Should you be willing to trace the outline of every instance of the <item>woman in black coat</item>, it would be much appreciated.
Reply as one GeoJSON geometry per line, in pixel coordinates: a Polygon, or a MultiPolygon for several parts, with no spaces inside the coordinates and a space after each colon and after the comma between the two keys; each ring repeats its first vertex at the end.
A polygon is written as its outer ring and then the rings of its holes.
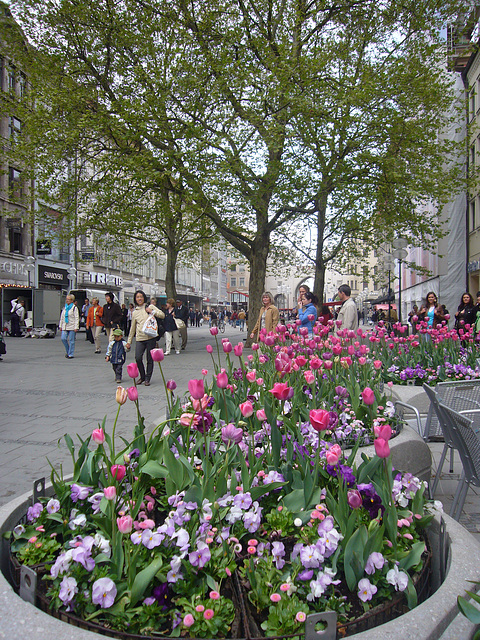
{"type": "Polygon", "coordinates": [[[466,292],[462,296],[460,304],[455,315],[455,328],[459,333],[460,329],[467,332],[466,325],[473,327],[476,319],[476,310],[473,298],[470,293],[466,292]]]}

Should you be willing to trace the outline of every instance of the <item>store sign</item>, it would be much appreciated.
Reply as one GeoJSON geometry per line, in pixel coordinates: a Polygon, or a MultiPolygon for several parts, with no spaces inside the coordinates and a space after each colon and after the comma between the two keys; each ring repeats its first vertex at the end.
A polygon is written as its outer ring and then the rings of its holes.
{"type": "Polygon", "coordinates": [[[8,261],[2,261],[0,264],[0,282],[5,283],[13,283],[18,284],[19,282],[26,283],[28,279],[28,274],[26,270],[24,262],[8,261]]]}
{"type": "Polygon", "coordinates": [[[69,287],[68,273],[67,270],[43,265],[39,265],[38,270],[38,279],[40,283],[58,285],[69,287]]]}
{"type": "Polygon", "coordinates": [[[119,276],[116,276],[99,272],[88,272],[87,277],[88,277],[88,281],[94,284],[101,284],[109,286],[115,286],[121,288],[123,287],[123,278],[119,276]]]}
{"type": "Polygon", "coordinates": [[[49,240],[37,240],[36,243],[36,253],[38,256],[41,255],[51,255],[51,241],[49,240]]]}
{"type": "Polygon", "coordinates": [[[467,272],[470,273],[480,270],[480,261],[478,260],[470,262],[469,262],[467,266],[467,272]]]}

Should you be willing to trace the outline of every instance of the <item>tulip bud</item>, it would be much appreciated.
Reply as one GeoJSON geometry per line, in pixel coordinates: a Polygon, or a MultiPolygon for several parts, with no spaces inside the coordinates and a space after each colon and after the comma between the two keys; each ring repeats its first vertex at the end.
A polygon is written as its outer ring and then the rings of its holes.
{"type": "Polygon", "coordinates": [[[172,379],[171,379],[167,381],[166,386],[170,391],[174,391],[177,387],[177,386],[176,382],[172,379]]]}
{"type": "Polygon", "coordinates": [[[118,530],[122,533],[130,533],[133,527],[133,520],[131,516],[128,515],[117,518],[117,522],[118,530]]]}
{"type": "Polygon", "coordinates": [[[378,457],[382,458],[386,458],[390,455],[390,451],[388,441],[383,439],[384,438],[378,438],[374,440],[375,451],[378,457]]]}
{"type": "Polygon", "coordinates": [[[188,388],[191,395],[193,399],[202,399],[205,393],[204,387],[204,383],[203,379],[191,379],[188,383],[188,388]]]}
{"type": "Polygon", "coordinates": [[[157,362],[161,362],[164,358],[164,354],[163,349],[159,348],[157,349],[152,349],[150,352],[153,361],[157,362]]]}
{"type": "Polygon", "coordinates": [[[129,376],[133,379],[137,378],[139,374],[138,365],[134,362],[133,362],[127,365],[127,372],[129,376]]]}
{"type": "Polygon", "coordinates": [[[126,473],[126,467],[123,465],[112,465],[111,470],[112,475],[114,479],[115,479],[119,482],[125,477],[126,473]]]}
{"type": "Polygon", "coordinates": [[[213,350],[213,349],[212,345],[206,345],[206,349],[209,354],[212,354],[213,350]]]}
{"type": "Polygon", "coordinates": [[[212,336],[216,336],[218,333],[218,328],[216,327],[211,327],[210,330],[210,332],[212,336]]]}
{"type": "Polygon", "coordinates": [[[102,428],[97,429],[93,430],[92,435],[92,439],[95,443],[100,444],[102,444],[105,440],[105,436],[104,432],[102,428]]]}
{"type": "Polygon", "coordinates": [[[138,400],[138,391],[136,387],[134,385],[133,387],[129,387],[126,391],[129,399],[134,402],[138,400]]]}
{"type": "Polygon", "coordinates": [[[256,412],[256,416],[259,421],[266,421],[267,419],[266,413],[264,409],[258,409],[256,412]]]}
{"type": "Polygon", "coordinates": [[[230,353],[232,350],[232,346],[230,342],[228,340],[227,342],[223,342],[222,345],[224,353],[230,353]]]}
{"type": "Polygon", "coordinates": [[[114,486],[109,486],[104,488],[104,495],[107,500],[113,500],[116,496],[116,487],[114,486]]]}
{"type": "Polygon", "coordinates": [[[361,392],[363,402],[368,406],[374,405],[375,401],[375,395],[372,389],[368,387],[367,387],[361,392]]]}
{"type": "Polygon", "coordinates": [[[116,402],[120,405],[124,405],[128,397],[128,392],[123,387],[119,386],[118,385],[116,392],[116,402]]]}
{"type": "Polygon", "coordinates": [[[217,386],[222,389],[226,388],[228,384],[228,377],[225,371],[226,370],[221,369],[223,370],[217,375],[217,386]]]}
{"type": "Polygon", "coordinates": [[[350,507],[354,509],[359,509],[362,505],[362,497],[359,491],[357,490],[348,490],[347,493],[347,501],[350,507]]]}
{"type": "Polygon", "coordinates": [[[246,402],[240,404],[239,407],[243,417],[249,418],[253,414],[254,411],[252,403],[250,401],[246,401],[246,402]]]}
{"type": "Polygon", "coordinates": [[[243,343],[238,343],[234,348],[234,355],[238,357],[241,357],[243,352],[243,343]]]}

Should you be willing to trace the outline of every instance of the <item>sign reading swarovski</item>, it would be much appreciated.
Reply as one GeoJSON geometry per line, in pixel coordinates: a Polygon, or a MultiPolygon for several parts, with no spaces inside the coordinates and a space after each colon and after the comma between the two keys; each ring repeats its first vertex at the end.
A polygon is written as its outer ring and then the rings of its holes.
{"type": "Polygon", "coordinates": [[[38,270],[38,276],[39,282],[48,284],[64,286],[69,286],[68,274],[67,270],[43,265],[39,265],[38,270]]]}

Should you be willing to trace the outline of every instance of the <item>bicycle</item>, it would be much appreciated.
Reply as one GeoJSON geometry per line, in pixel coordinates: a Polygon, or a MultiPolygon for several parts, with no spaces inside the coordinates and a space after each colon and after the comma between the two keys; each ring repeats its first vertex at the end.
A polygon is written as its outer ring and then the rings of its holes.
{"type": "Polygon", "coordinates": [[[221,333],[224,333],[225,331],[225,322],[223,319],[218,321],[218,328],[221,333]]]}

